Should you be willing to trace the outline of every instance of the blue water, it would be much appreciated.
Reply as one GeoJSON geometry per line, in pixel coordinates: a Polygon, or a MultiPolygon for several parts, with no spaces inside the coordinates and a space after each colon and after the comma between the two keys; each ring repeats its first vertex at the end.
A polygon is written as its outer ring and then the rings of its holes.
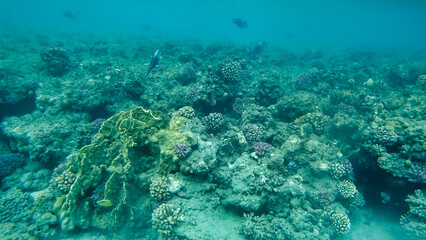
{"type": "Polygon", "coordinates": [[[315,48],[356,48],[361,47],[380,48],[424,49],[426,40],[426,1],[417,0],[406,1],[400,0],[385,1],[347,0],[281,1],[277,0],[259,1],[234,1],[214,0],[198,1],[150,0],[138,1],[134,0],[114,1],[68,1],[62,0],[26,1],[22,0],[8,1],[0,2],[0,22],[13,27],[20,27],[55,32],[88,33],[113,33],[118,34],[127,33],[144,35],[152,37],[189,38],[205,41],[226,41],[238,43],[249,43],[263,41],[284,47],[315,48]],[[248,28],[243,30],[232,24],[232,18],[240,17],[248,22],[248,28]],[[74,11],[75,21],[63,17],[63,11],[74,11]]]}

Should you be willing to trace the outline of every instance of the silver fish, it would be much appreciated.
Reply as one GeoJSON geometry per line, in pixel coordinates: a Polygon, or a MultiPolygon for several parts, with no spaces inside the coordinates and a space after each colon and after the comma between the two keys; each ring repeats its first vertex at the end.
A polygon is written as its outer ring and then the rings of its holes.
{"type": "Polygon", "coordinates": [[[156,67],[159,62],[161,57],[161,52],[157,49],[151,59],[150,65],[145,77],[146,78],[150,72],[150,71],[156,67]]]}

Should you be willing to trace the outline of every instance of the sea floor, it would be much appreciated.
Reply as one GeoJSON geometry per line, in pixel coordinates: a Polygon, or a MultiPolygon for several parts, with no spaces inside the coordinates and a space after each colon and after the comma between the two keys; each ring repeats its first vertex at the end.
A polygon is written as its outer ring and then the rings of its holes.
{"type": "Polygon", "coordinates": [[[370,49],[290,49],[262,44],[207,43],[196,40],[151,39],[146,36],[78,36],[17,32],[9,29],[0,33],[0,238],[5,239],[215,239],[292,240],[313,239],[326,240],[337,239],[364,240],[422,239],[426,218],[415,209],[424,209],[426,134],[426,53],[370,49]],[[163,55],[157,65],[151,63],[151,56],[159,48],[163,55]]]}

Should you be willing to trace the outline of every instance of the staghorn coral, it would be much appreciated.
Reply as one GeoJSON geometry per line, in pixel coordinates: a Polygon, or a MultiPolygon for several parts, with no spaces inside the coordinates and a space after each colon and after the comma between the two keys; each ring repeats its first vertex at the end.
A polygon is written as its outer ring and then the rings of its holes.
{"type": "Polygon", "coordinates": [[[165,203],[153,210],[152,216],[152,227],[159,232],[162,237],[166,239],[172,239],[174,234],[173,229],[179,222],[183,221],[184,217],[185,216],[181,213],[181,209],[174,206],[174,205],[165,203]]]}

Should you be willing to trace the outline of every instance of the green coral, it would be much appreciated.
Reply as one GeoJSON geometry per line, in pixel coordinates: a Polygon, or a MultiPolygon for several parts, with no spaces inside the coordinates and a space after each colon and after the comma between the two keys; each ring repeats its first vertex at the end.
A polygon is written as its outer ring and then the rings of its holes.
{"type": "Polygon", "coordinates": [[[83,229],[91,226],[103,229],[116,229],[125,223],[127,219],[133,217],[138,194],[141,190],[139,175],[151,169],[163,170],[176,163],[173,159],[173,152],[176,142],[185,143],[190,135],[180,132],[180,127],[185,122],[185,118],[178,116],[172,118],[167,128],[164,121],[151,111],[138,106],[138,108],[115,115],[103,123],[93,143],[82,148],[78,153],[70,155],[67,159],[66,166],[67,171],[76,173],[76,179],[63,199],[59,198],[57,210],[60,217],[61,226],[63,230],[72,230],[78,227],[83,229]],[[89,200],[94,188],[104,184],[103,199],[94,203],[89,200]]]}

